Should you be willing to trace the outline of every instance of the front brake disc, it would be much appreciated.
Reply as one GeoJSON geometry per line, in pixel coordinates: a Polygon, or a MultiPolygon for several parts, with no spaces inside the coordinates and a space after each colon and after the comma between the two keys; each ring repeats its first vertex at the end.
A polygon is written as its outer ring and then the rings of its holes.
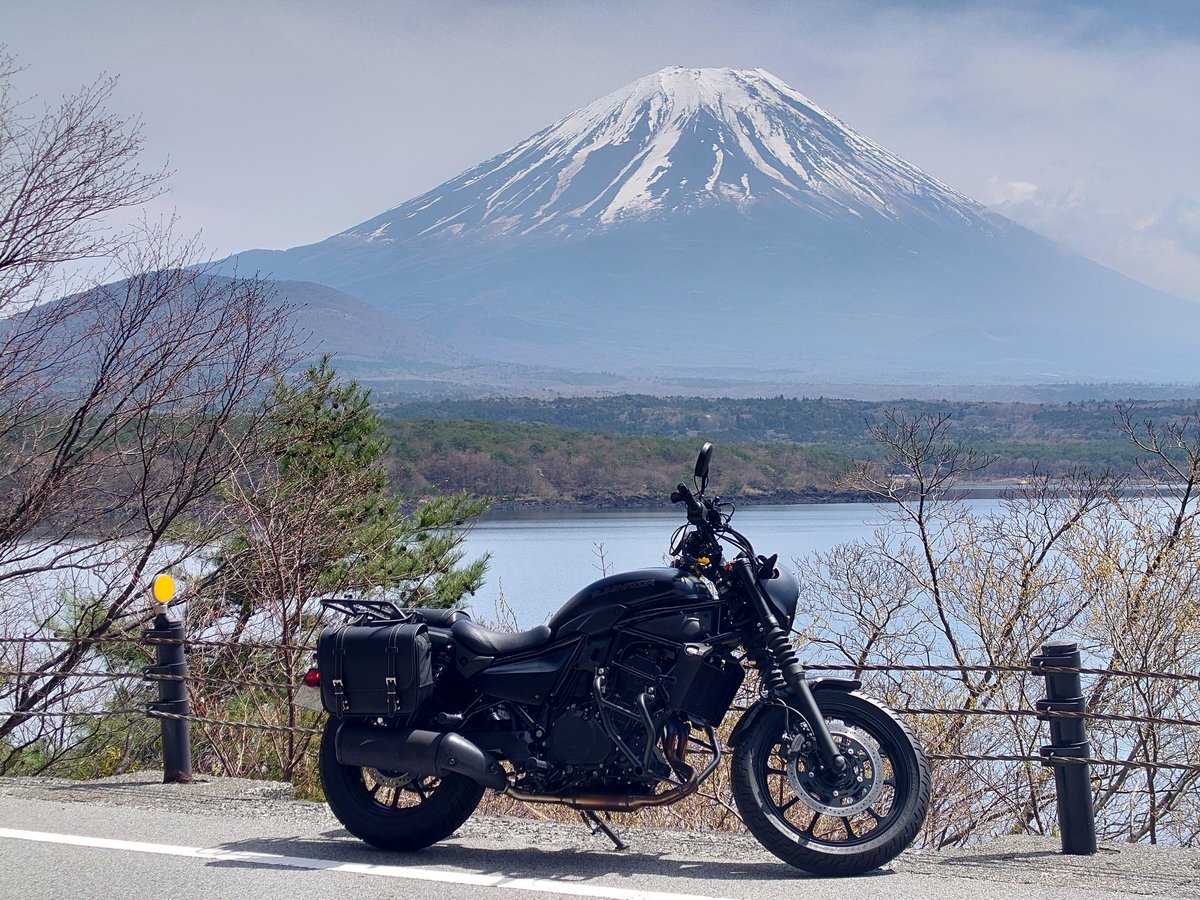
{"type": "Polygon", "coordinates": [[[786,771],[793,790],[809,807],[822,814],[839,817],[848,817],[872,807],[884,789],[883,761],[877,744],[869,735],[846,723],[834,722],[827,725],[835,744],[850,766],[850,772],[832,782],[818,769],[817,754],[808,735],[803,733],[794,739],[788,751],[786,771]]]}

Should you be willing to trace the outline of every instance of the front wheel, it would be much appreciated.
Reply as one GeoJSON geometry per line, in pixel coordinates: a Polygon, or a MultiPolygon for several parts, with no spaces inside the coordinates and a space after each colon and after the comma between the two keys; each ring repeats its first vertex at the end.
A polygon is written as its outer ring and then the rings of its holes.
{"type": "Polygon", "coordinates": [[[732,786],[735,803],[747,827],[763,846],[783,861],[814,874],[829,876],[856,875],[884,865],[910,845],[923,823],[930,800],[930,772],[923,751],[907,726],[881,705],[859,694],[819,692],[816,699],[836,745],[850,764],[843,774],[835,776],[822,767],[807,725],[799,714],[781,707],[769,707],[733,750],[732,786]]]}
{"type": "Polygon", "coordinates": [[[366,767],[342,765],[336,758],[335,738],[339,722],[331,716],[326,723],[319,755],[320,776],[326,799],[334,815],[351,834],[372,845],[384,850],[416,850],[430,845],[447,837],[466,821],[480,801],[485,788],[465,776],[453,773],[440,778],[366,767]]]}

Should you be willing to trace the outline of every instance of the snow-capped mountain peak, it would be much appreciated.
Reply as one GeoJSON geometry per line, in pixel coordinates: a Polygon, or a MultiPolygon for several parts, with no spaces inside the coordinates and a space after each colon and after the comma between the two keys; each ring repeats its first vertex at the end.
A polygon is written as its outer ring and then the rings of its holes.
{"type": "Polygon", "coordinates": [[[994,215],[846,125],[764,70],[672,68],[655,73],[588,104],[508,150],[416,198],[315,245],[241,254],[228,265],[332,286],[395,313],[467,356],[521,366],[533,364],[596,372],[686,371],[715,386],[714,373],[772,372],[809,383],[891,381],[907,383],[1043,380],[1048,373],[1077,380],[1195,380],[1193,336],[1200,328],[1196,307],[1153,292],[994,215]]]}
{"type": "Polygon", "coordinates": [[[972,225],[984,223],[981,207],[847,126],[765,70],[669,67],[598,99],[502,153],[429,192],[343,233],[348,236],[388,242],[435,236],[448,237],[479,229],[492,234],[593,231],[700,207],[727,204],[744,209],[760,202],[797,204],[825,216],[933,217],[949,214],[972,225]]]}

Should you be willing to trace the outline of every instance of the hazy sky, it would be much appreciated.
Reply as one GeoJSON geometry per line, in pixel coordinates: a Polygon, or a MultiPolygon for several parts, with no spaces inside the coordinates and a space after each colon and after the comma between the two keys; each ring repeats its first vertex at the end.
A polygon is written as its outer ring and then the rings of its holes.
{"type": "Polygon", "coordinates": [[[587,102],[667,65],[764,67],[847,123],[948,184],[1078,251],[1144,282],[1200,300],[1200,0],[993,2],[703,2],[398,2],[271,0],[112,1],[0,0],[0,38],[26,67],[15,82],[18,93],[52,101],[104,72],[121,76],[112,108],[141,116],[150,165],[168,158],[176,176],[161,209],[174,209],[215,256],[253,247],[280,248],[314,242],[390,208],[508,147],[587,102]]]}

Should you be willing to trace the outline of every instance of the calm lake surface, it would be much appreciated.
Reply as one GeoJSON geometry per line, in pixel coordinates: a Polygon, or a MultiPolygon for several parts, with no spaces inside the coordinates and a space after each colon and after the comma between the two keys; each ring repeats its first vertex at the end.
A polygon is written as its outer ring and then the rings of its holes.
{"type": "MultiPolygon", "coordinates": [[[[650,566],[664,566],[673,532],[684,520],[681,507],[663,509],[584,512],[492,512],[476,525],[466,543],[468,559],[490,552],[491,558],[486,584],[467,604],[476,617],[494,621],[501,592],[516,615],[518,626],[527,629],[541,623],[578,590],[602,576],[599,546],[609,574],[650,566]]],[[[884,513],[871,503],[740,507],[731,523],[750,538],[758,552],[765,554],[778,553],[783,562],[866,536],[887,523],[884,513]]],[[[983,499],[964,501],[977,513],[997,508],[998,500],[983,499]]]]}

